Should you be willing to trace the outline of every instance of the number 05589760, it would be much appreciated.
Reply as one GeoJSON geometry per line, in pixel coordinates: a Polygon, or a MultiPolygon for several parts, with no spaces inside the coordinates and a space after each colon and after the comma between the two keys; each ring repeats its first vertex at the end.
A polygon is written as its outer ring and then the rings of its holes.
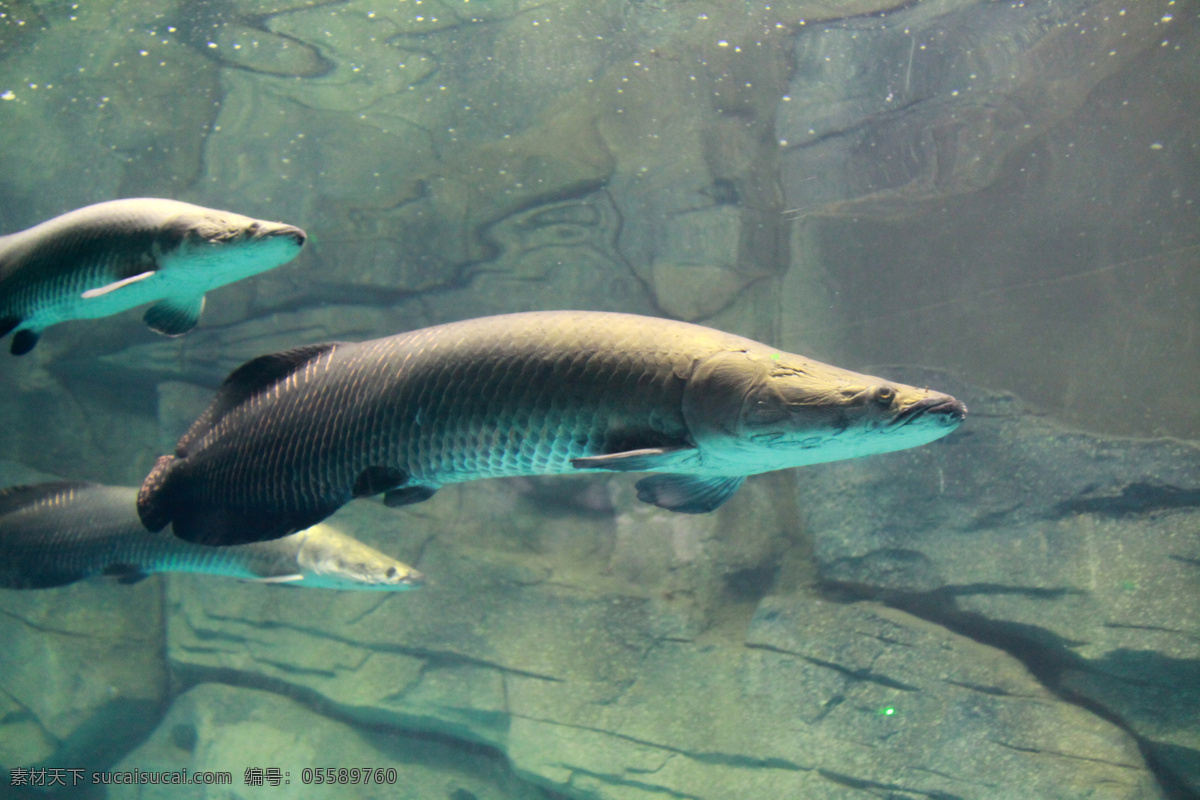
{"type": "Polygon", "coordinates": [[[395,768],[361,768],[357,767],[345,768],[323,767],[325,768],[304,768],[301,773],[301,783],[308,785],[333,784],[353,785],[362,784],[396,784],[398,776],[395,768]]]}

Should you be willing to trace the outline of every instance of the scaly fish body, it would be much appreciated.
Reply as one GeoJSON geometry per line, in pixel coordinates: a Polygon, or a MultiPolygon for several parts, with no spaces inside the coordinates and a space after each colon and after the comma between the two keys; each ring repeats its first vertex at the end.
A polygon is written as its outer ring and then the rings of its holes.
{"type": "Polygon", "coordinates": [[[306,238],[300,228],[171,200],[137,198],[105,202],[72,211],[23,231],[0,237],[0,336],[13,332],[12,352],[20,356],[34,347],[43,329],[66,320],[102,318],[155,300],[144,319],[151,328],[168,335],[181,335],[197,323],[207,291],[281,265],[296,257],[306,238]]]}
{"type": "Polygon", "coordinates": [[[944,436],[961,422],[966,409],[952,397],[827,366],[741,337],[687,323],[623,314],[563,311],[526,313],[468,320],[356,344],[315,345],[252,360],[230,375],[210,407],[181,439],[173,456],[162,456],[143,485],[137,504],[143,521],[153,531],[172,523],[178,537],[208,543],[232,543],[251,533],[275,537],[317,522],[353,498],[383,492],[390,506],[427,499],[443,484],[493,477],[603,470],[662,472],[638,482],[639,498],[673,510],[699,514],[721,505],[749,474],[911,447],[944,436]]]}
{"type": "Polygon", "coordinates": [[[419,586],[424,579],[416,570],[326,525],[319,525],[283,538],[228,547],[209,547],[186,542],[173,536],[147,532],[136,514],[137,488],[63,482],[0,489],[0,588],[43,588],[66,585],[93,575],[119,575],[129,582],[155,572],[189,572],[312,587],[364,590],[402,590],[419,586]]]}

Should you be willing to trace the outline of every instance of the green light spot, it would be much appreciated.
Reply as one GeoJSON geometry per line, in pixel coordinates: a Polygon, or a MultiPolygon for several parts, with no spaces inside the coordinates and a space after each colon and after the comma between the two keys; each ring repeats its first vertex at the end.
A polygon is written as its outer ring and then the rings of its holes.
{"type": "Polygon", "coordinates": [[[892,716],[896,713],[896,709],[893,707],[886,707],[879,709],[878,714],[881,716],[892,716]]]}
{"type": "Polygon", "coordinates": [[[772,359],[777,361],[781,359],[781,354],[777,353],[773,353],[771,357],[772,359]]]}

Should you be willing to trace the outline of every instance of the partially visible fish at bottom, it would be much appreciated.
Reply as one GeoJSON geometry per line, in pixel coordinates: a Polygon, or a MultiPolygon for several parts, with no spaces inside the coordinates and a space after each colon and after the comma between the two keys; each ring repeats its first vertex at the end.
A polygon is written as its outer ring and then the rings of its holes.
{"type": "Polygon", "coordinates": [[[351,590],[402,591],[423,585],[425,576],[413,568],[323,523],[280,539],[221,547],[192,544],[167,533],[152,533],[143,527],[136,509],[137,488],[77,482],[52,482],[0,489],[0,588],[33,589],[64,586],[94,575],[117,575],[122,583],[133,583],[155,572],[188,572],[299,586],[351,590]]]}

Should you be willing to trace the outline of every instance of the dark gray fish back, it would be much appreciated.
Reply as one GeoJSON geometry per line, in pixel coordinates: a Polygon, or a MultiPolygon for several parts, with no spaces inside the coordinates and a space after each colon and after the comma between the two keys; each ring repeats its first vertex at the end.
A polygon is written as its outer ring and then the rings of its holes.
{"type": "Polygon", "coordinates": [[[141,530],[135,513],[133,490],[76,482],[58,482],[9,488],[0,492],[0,587],[20,589],[45,588],[65,585],[95,574],[111,563],[115,551],[128,558],[136,557],[136,552],[123,544],[141,530]]]}
{"type": "Polygon", "coordinates": [[[682,323],[625,316],[554,312],[479,319],[326,350],[299,361],[293,371],[262,380],[260,358],[233,373],[210,409],[180,443],[178,459],[166,460],[149,478],[139,505],[150,528],[181,517],[206,516],[208,527],[229,528],[238,515],[281,536],[289,527],[313,524],[355,496],[355,486],[380,490],[379,478],[392,470],[400,485],[431,486],[479,478],[567,472],[574,457],[689,443],[680,403],[686,376],[697,351],[714,351],[735,337],[682,323]]]}

